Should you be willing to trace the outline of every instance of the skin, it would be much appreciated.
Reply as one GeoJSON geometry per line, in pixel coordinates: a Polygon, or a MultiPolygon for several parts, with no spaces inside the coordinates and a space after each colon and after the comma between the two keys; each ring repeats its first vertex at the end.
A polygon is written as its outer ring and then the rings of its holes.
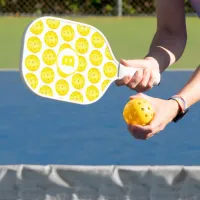
{"type": "MultiPolygon", "coordinates": [[[[153,78],[158,72],[161,73],[165,71],[168,67],[179,60],[183,53],[186,45],[187,39],[187,34],[185,18],[184,4],[184,0],[156,0],[157,24],[157,29],[155,34],[153,38],[148,52],[144,59],[136,60],[121,60],[121,64],[122,64],[128,67],[137,67],[142,68],[137,71],[133,77],[128,76],[116,81],[116,86],[126,86],[133,90],[137,91],[139,93],[129,98],[131,99],[139,97],[137,96],[142,96],[150,101],[154,107],[156,112],[155,116],[153,120],[150,125],[144,126],[134,126],[128,125],[128,129],[132,136],[138,139],[146,140],[161,131],[172,121],[179,111],[179,107],[177,102],[173,100],[167,100],[155,98],[146,95],[141,93],[153,88],[153,78]]],[[[200,101],[200,86],[199,82],[200,78],[200,66],[196,68],[196,69],[190,78],[181,90],[176,93],[184,98],[187,103],[188,107],[200,101]]]]}

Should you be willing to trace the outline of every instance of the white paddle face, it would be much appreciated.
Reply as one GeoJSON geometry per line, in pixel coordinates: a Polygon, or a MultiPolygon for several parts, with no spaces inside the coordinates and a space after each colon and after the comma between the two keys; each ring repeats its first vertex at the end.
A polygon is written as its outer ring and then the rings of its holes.
{"type": "MultiPolygon", "coordinates": [[[[83,23],[52,17],[41,17],[32,22],[28,27],[24,35],[21,59],[21,73],[25,82],[31,91],[40,96],[51,99],[85,105],[93,103],[99,100],[104,94],[112,82],[119,78],[120,79],[127,75],[134,75],[137,69],[132,67],[126,67],[122,65],[115,59],[110,46],[106,38],[101,31],[92,26],[83,23]]],[[[160,81],[160,74],[156,76],[154,85],[157,85],[160,81]]]]}
{"type": "Polygon", "coordinates": [[[107,40],[99,30],[89,25],[68,20],[52,17],[41,17],[32,22],[28,27],[23,38],[23,45],[21,63],[21,73],[25,82],[31,91],[38,95],[46,98],[80,104],[90,104],[95,102],[101,98],[112,82],[118,78],[118,68],[119,64],[116,60],[114,56],[107,40]]]}

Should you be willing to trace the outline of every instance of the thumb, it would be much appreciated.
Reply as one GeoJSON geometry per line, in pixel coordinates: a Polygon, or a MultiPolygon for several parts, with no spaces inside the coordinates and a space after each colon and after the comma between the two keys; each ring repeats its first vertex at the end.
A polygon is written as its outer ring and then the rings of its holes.
{"type": "Polygon", "coordinates": [[[129,61],[124,59],[120,59],[120,63],[125,66],[129,66],[129,61]]]}
{"type": "Polygon", "coordinates": [[[160,117],[157,117],[156,110],[155,102],[155,98],[152,97],[142,93],[138,93],[129,97],[129,100],[132,100],[137,98],[141,98],[145,99],[150,103],[153,108],[155,113],[154,120],[153,119],[152,123],[157,123],[158,120],[160,123],[160,117]]]}
{"type": "Polygon", "coordinates": [[[159,114],[155,112],[154,118],[153,119],[150,124],[150,127],[151,125],[152,129],[156,129],[159,128],[162,122],[162,120],[160,116],[161,115],[157,115],[159,114]]]}
{"type": "Polygon", "coordinates": [[[132,60],[127,60],[121,59],[120,62],[122,64],[125,66],[130,67],[145,68],[146,66],[146,62],[148,61],[140,59],[132,60]]]}

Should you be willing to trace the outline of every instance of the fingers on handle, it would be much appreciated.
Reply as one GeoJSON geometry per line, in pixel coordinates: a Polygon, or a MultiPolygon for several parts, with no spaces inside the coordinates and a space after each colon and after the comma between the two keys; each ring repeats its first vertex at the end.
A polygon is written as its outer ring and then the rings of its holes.
{"type": "Polygon", "coordinates": [[[135,89],[139,83],[140,83],[143,78],[143,69],[141,69],[137,71],[136,72],[127,85],[130,89],[135,89]]]}
{"type": "Polygon", "coordinates": [[[132,77],[130,76],[126,76],[121,79],[115,81],[115,83],[118,87],[119,86],[127,85],[130,81],[132,77]]]}

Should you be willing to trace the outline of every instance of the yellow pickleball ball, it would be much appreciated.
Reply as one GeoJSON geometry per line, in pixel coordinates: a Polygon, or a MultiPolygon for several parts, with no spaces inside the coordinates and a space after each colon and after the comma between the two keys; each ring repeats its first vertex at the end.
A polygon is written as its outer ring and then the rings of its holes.
{"type": "Polygon", "coordinates": [[[68,42],[72,41],[74,39],[75,33],[74,29],[71,27],[73,26],[67,25],[63,27],[61,31],[61,35],[63,39],[64,40],[68,42]]]}
{"type": "Polygon", "coordinates": [[[102,84],[101,83],[101,88],[103,92],[107,87],[111,81],[109,80],[104,80],[102,84]]]}
{"type": "Polygon", "coordinates": [[[65,43],[61,45],[59,49],[59,52],[67,48],[73,48],[67,43],[65,43]]]}
{"type": "Polygon", "coordinates": [[[39,69],[40,65],[40,61],[38,57],[34,55],[30,55],[26,57],[25,61],[25,65],[28,70],[33,71],[37,71],[39,69]]]}
{"type": "Polygon", "coordinates": [[[93,50],[90,55],[90,58],[89,58],[92,65],[97,66],[98,66],[102,63],[103,59],[103,57],[100,51],[96,50],[93,50]]]}
{"type": "Polygon", "coordinates": [[[144,126],[149,124],[152,120],[155,114],[154,109],[150,102],[143,98],[136,98],[134,99],[129,101],[125,106],[123,112],[123,116],[126,123],[130,125],[140,125],[144,126]]]}
{"type": "Polygon", "coordinates": [[[27,47],[29,51],[33,53],[37,53],[41,50],[42,46],[42,43],[38,37],[34,36],[33,36],[29,38],[27,42],[27,47]]]}
{"type": "Polygon", "coordinates": [[[87,61],[86,60],[83,56],[79,56],[79,62],[77,71],[82,72],[86,69],[87,65],[87,61]]]}
{"type": "Polygon", "coordinates": [[[55,77],[55,74],[53,70],[49,67],[44,67],[46,68],[42,69],[40,76],[43,82],[48,84],[53,82],[55,77]]]}
{"type": "Polygon", "coordinates": [[[44,40],[47,46],[51,47],[55,47],[58,43],[58,39],[59,41],[57,34],[53,31],[49,31],[45,34],[44,39],[44,40]]]}
{"type": "Polygon", "coordinates": [[[99,82],[100,82],[101,78],[101,72],[96,68],[91,68],[88,72],[88,79],[91,83],[95,84],[99,82]]]}
{"type": "Polygon", "coordinates": [[[111,62],[108,62],[104,65],[103,70],[106,77],[111,78],[115,77],[117,74],[117,68],[115,64],[111,62]]]}
{"type": "Polygon", "coordinates": [[[91,39],[92,43],[95,48],[99,48],[103,47],[103,46],[105,43],[103,36],[98,32],[96,32],[92,35],[91,39]]]}
{"type": "Polygon", "coordinates": [[[85,80],[84,76],[78,73],[78,74],[73,75],[72,80],[72,84],[75,89],[82,89],[83,88],[85,84],[85,80]]]}
{"type": "Polygon", "coordinates": [[[51,89],[52,88],[46,85],[42,86],[39,90],[39,93],[44,96],[52,97],[53,95],[53,90],[51,89]]]}
{"type": "Polygon", "coordinates": [[[113,60],[113,58],[110,51],[108,47],[107,46],[105,50],[105,54],[107,58],[107,59],[112,60],[113,60]]]}
{"type": "Polygon", "coordinates": [[[31,73],[29,73],[25,75],[25,77],[28,83],[32,89],[36,89],[36,88],[38,85],[38,79],[36,75],[31,73]]]}
{"type": "Polygon", "coordinates": [[[98,98],[100,94],[99,90],[96,86],[92,85],[90,86],[86,89],[86,96],[89,101],[95,101],[97,98],[98,100],[98,98]]]}
{"type": "Polygon", "coordinates": [[[83,102],[83,95],[79,92],[76,91],[74,92],[70,95],[70,100],[73,102],[83,102]]]}
{"type": "Polygon", "coordinates": [[[87,36],[90,32],[90,27],[86,27],[88,26],[78,24],[77,27],[77,29],[80,35],[85,36],[87,36]]]}
{"type": "Polygon", "coordinates": [[[84,38],[80,38],[76,41],[75,46],[78,53],[83,54],[87,53],[88,49],[89,49],[89,45],[88,41],[84,38]]]}
{"type": "Polygon", "coordinates": [[[44,25],[42,21],[41,20],[36,22],[31,26],[30,30],[33,34],[38,35],[42,33],[44,29],[44,25]]]}
{"type": "Polygon", "coordinates": [[[47,19],[46,22],[49,27],[49,28],[53,29],[57,29],[59,26],[60,25],[60,21],[55,19],[47,19]]]}
{"type": "Polygon", "coordinates": [[[51,65],[55,64],[55,63],[57,59],[56,53],[52,50],[50,49],[48,49],[44,51],[42,56],[43,62],[47,65],[51,65]]]}
{"type": "Polygon", "coordinates": [[[69,91],[69,85],[67,81],[63,79],[62,79],[58,81],[57,82],[55,85],[56,92],[61,96],[65,96],[69,91]]]}

